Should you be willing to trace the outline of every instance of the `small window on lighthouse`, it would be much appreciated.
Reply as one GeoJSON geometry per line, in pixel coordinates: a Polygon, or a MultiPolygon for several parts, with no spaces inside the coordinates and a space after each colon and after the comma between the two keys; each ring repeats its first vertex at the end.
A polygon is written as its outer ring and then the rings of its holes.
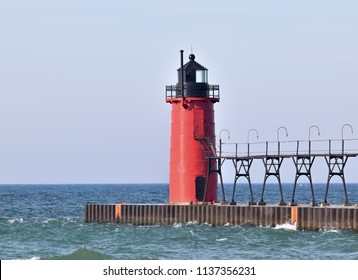
{"type": "Polygon", "coordinates": [[[206,70],[196,70],[196,82],[199,83],[207,83],[208,81],[208,74],[206,70]]]}

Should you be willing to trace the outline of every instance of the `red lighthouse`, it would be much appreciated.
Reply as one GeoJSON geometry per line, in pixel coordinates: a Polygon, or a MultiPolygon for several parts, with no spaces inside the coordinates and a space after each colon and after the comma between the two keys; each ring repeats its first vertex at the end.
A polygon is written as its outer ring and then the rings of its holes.
{"type": "Polygon", "coordinates": [[[208,173],[209,165],[208,158],[216,155],[215,140],[214,103],[219,102],[219,85],[208,85],[208,69],[196,62],[194,54],[190,54],[189,58],[189,62],[183,65],[183,52],[181,49],[181,66],[178,70],[178,84],[171,86],[166,86],[166,102],[172,104],[171,121],[170,173],[170,180],[169,199],[171,203],[191,202],[200,201],[217,201],[217,173],[208,173]]]}

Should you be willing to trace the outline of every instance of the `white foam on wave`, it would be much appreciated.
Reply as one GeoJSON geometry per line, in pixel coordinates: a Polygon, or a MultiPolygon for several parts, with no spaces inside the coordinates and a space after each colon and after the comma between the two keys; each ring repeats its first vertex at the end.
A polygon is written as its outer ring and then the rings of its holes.
{"type": "Polygon", "coordinates": [[[51,218],[47,218],[45,219],[40,223],[43,224],[47,224],[51,222],[57,221],[57,219],[51,218]]]}
{"type": "Polygon", "coordinates": [[[282,224],[280,224],[275,226],[274,229],[278,229],[289,230],[296,231],[297,229],[297,228],[296,224],[286,223],[282,224]]]}
{"type": "Polygon", "coordinates": [[[190,222],[182,223],[174,223],[173,226],[174,227],[180,228],[185,226],[198,225],[198,222],[196,221],[188,221],[190,222]]]}
{"type": "Polygon", "coordinates": [[[327,233],[339,233],[340,231],[334,228],[323,228],[319,230],[322,232],[327,233]]]}
{"type": "MultiPolygon", "coordinates": [[[[262,228],[272,228],[272,226],[268,225],[260,225],[257,227],[262,228]]],[[[278,226],[278,225],[277,224],[277,226],[278,226]]],[[[274,226],[274,228],[275,228],[275,227],[274,226]]]]}
{"type": "Polygon", "coordinates": [[[75,219],[72,217],[65,217],[66,222],[69,223],[76,223],[77,222],[76,219],[75,219]]]}
{"type": "MultiPolygon", "coordinates": [[[[162,225],[158,224],[150,224],[146,225],[139,225],[136,227],[143,228],[148,228],[159,227],[162,225]]],[[[133,226],[133,224],[129,224],[132,226],[133,226]]]]}
{"type": "Polygon", "coordinates": [[[215,240],[218,242],[220,242],[228,240],[228,238],[220,238],[215,240]]]}
{"type": "Polygon", "coordinates": [[[15,219],[10,219],[6,221],[11,224],[16,223],[22,223],[23,222],[23,218],[13,218],[15,219]]]}

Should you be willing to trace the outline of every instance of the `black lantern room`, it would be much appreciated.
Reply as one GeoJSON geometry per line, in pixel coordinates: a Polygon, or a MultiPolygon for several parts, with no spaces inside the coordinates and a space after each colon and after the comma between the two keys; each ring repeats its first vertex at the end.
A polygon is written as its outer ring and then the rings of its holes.
{"type": "Polygon", "coordinates": [[[206,98],[215,99],[217,102],[219,98],[219,85],[208,85],[208,69],[195,61],[195,55],[190,53],[189,57],[189,61],[183,66],[183,51],[181,51],[181,66],[178,70],[178,83],[174,86],[166,86],[166,99],[179,98],[206,98]],[[180,89],[183,87],[184,88],[184,92],[180,89]]]}
{"type": "MultiPolygon", "coordinates": [[[[203,66],[195,61],[195,55],[190,53],[189,58],[190,61],[183,66],[184,90],[184,97],[209,97],[208,71],[208,69],[203,66]]],[[[178,81],[177,86],[181,86],[182,80],[181,66],[178,70],[178,81]]]]}

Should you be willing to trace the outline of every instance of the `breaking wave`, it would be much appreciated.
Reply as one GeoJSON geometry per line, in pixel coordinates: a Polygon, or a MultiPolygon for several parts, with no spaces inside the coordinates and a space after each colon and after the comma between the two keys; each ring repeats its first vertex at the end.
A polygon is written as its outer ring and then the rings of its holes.
{"type": "Polygon", "coordinates": [[[296,231],[297,229],[297,228],[296,224],[286,223],[282,224],[280,224],[275,226],[274,229],[281,229],[290,231],[293,230],[291,231],[296,231]]]}

